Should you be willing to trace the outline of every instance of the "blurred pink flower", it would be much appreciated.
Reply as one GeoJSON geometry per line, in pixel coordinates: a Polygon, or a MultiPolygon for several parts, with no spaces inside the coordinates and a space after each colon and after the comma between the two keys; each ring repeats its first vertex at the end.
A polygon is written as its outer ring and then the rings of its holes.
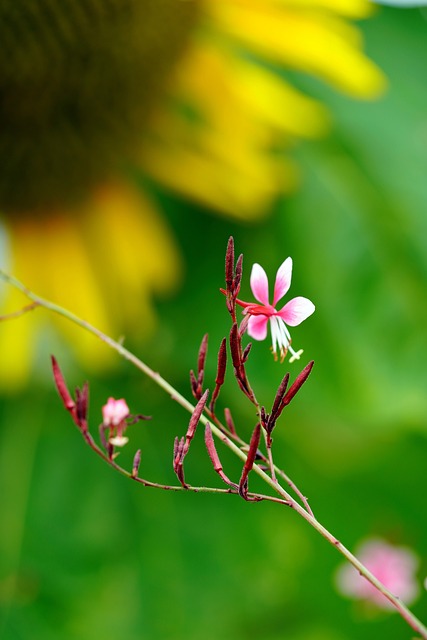
{"type": "Polygon", "coordinates": [[[270,324],[272,339],[272,351],[277,360],[277,349],[280,354],[280,360],[283,361],[289,349],[292,356],[290,362],[300,358],[303,350],[296,352],[291,347],[291,337],[286,325],[297,326],[314,312],[315,308],[314,304],[306,298],[299,296],[289,301],[281,310],[277,311],[275,306],[288,291],[291,283],[292,269],[292,260],[289,256],[282,264],[277,271],[274,290],[273,304],[269,304],[269,288],[267,275],[263,268],[258,264],[253,265],[250,279],[251,287],[254,296],[261,304],[251,303],[235,300],[244,309],[243,313],[249,315],[247,333],[256,340],[264,340],[267,335],[268,319],[270,324]]]}
{"type": "Polygon", "coordinates": [[[128,442],[128,438],[124,437],[123,434],[126,428],[125,419],[129,417],[129,409],[125,400],[123,399],[116,400],[111,396],[102,408],[103,422],[103,428],[110,428],[110,434],[115,434],[110,436],[109,440],[110,444],[117,446],[123,446],[128,442]]]}
{"type": "Polygon", "coordinates": [[[107,402],[107,404],[102,407],[103,420],[105,426],[116,426],[127,417],[129,416],[129,409],[125,400],[123,399],[116,400],[112,397],[110,397],[107,402]]]}
{"type": "MultiPolygon", "coordinates": [[[[416,598],[419,592],[419,586],[414,575],[420,562],[413,551],[405,547],[396,547],[381,539],[370,539],[359,546],[356,555],[375,577],[379,580],[395,595],[407,604],[411,604],[416,598]]],[[[353,566],[346,564],[339,568],[336,578],[336,582],[338,589],[342,594],[351,598],[370,601],[380,609],[393,609],[391,603],[364,578],[357,571],[353,566]]]]}

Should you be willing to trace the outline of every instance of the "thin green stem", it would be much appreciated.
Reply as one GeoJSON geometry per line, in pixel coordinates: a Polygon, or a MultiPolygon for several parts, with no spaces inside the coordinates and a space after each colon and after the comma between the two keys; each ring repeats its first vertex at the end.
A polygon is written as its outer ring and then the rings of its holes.
{"type": "MultiPolygon", "coordinates": [[[[248,497],[277,501],[292,508],[346,558],[360,574],[385,596],[411,628],[417,632],[423,639],[427,640],[427,628],[406,606],[398,597],[393,594],[334,536],[313,516],[311,510],[304,508],[274,479],[273,479],[257,465],[253,465],[253,471],[281,497],[277,498],[248,493],[248,497]]],[[[141,371],[151,379],[186,410],[193,414],[194,406],[160,375],[120,344],[71,312],[35,294],[18,280],[0,269],[0,277],[5,281],[19,290],[37,305],[68,319],[75,324],[95,335],[141,371]]],[[[211,431],[242,461],[246,461],[246,454],[215,424],[210,423],[211,431]]],[[[131,478],[132,474],[123,469],[113,461],[93,443],[94,447],[88,442],[97,453],[119,472],[131,478]]],[[[177,491],[184,488],[156,484],[140,479],[132,478],[145,485],[177,491]]],[[[220,493],[233,493],[233,489],[211,489],[204,487],[190,487],[194,491],[205,491],[220,493]]],[[[205,426],[209,419],[202,414],[200,420],[205,426]]]]}
{"type": "Polygon", "coordinates": [[[274,464],[272,451],[271,440],[270,442],[267,435],[264,431],[266,447],[268,458],[270,469],[271,477],[273,481],[273,482],[277,483],[276,470],[276,465],[274,464]]]}

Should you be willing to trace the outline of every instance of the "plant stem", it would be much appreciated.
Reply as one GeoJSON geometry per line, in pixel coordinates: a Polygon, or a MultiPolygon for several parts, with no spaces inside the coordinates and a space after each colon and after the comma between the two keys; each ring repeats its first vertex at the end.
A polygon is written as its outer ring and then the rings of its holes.
{"type": "MultiPolygon", "coordinates": [[[[259,499],[267,499],[279,502],[292,508],[346,558],[360,574],[385,596],[411,628],[418,633],[423,639],[427,640],[427,629],[399,598],[393,594],[334,536],[315,518],[309,508],[301,506],[280,484],[261,469],[258,465],[253,465],[253,471],[267,483],[281,498],[274,498],[270,496],[258,496],[259,499]]],[[[16,288],[36,304],[23,309],[29,311],[39,306],[66,318],[75,324],[95,335],[121,356],[130,362],[158,385],[174,400],[192,414],[195,407],[160,375],[120,344],[89,323],[67,310],[35,294],[18,280],[0,269],[0,278],[16,288]]],[[[210,421],[211,431],[244,462],[246,459],[246,454],[217,426],[210,421]]],[[[119,472],[131,478],[131,474],[111,460],[104,453],[94,442],[91,437],[83,436],[92,449],[119,472]]],[[[161,485],[138,478],[132,478],[144,485],[177,491],[183,487],[161,485]]],[[[190,487],[192,491],[224,493],[234,493],[233,489],[211,489],[204,487],[190,487]]],[[[199,419],[205,426],[209,419],[203,414],[199,419]]]]}

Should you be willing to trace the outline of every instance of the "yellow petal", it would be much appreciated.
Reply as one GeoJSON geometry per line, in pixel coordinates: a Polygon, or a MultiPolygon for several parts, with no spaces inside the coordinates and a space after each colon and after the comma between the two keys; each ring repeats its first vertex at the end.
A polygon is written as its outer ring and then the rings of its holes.
{"type": "Polygon", "coordinates": [[[253,117],[261,119],[264,124],[277,128],[292,136],[305,137],[315,137],[325,134],[328,128],[329,116],[325,108],[319,103],[303,95],[278,76],[256,65],[239,62],[236,66],[236,81],[234,87],[240,98],[253,111],[253,117]]]}
{"type": "Polygon", "coordinates": [[[312,11],[316,9],[324,9],[337,14],[345,16],[349,18],[363,18],[369,16],[376,9],[369,0],[210,0],[215,3],[224,3],[233,4],[242,8],[263,8],[268,10],[280,8],[285,8],[299,10],[307,10],[312,11]]]}
{"type": "MultiPolygon", "coordinates": [[[[115,185],[100,191],[77,211],[53,212],[40,218],[19,219],[8,223],[12,261],[10,271],[34,292],[68,309],[112,337],[118,338],[128,326],[138,338],[154,328],[153,293],[163,294],[176,286],[181,276],[181,261],[170,233],[147,197],[140,197],[134,190],[115,185]]],[[[0,385],[12,387],[21,384],[29,374],[41,332],[58,329],[65,339],[67,346],[89,370],[103,369],[117,358],[99,339],[63,318],[39,309],[25,316],[0,323],[0,352],[3,360],[0,369],[0,385]]],[[[4,291],[0,314],[7,314],[18,310],[29,302],[24,297],[8,286],[4,291]]],[[[37,366],[48,367],[47,362],[37,362],[37,366]]],[[[48,339],[52,345],[52,334],[48,339]]]]}
{"type": "Polygon", "coordinates": [[[358,50],[359,36],[358,31],[333,14],[319,10],[301,10],[293,3],[261,4],[255,1],[248,5],[238,2],[219,1],[210,5],[213,20],[217,22],[218,30],[226,33],[265,57],[296,69],[320,76],[344,91],[361,98],[374,97],[382,93],[385,87],[385,78],[376,66],[372,63],[358,50]]]}
{"type": "MultiPolygon", "coordinates": [[[[7,391],[22,385],[28,379],[35,350],[35,344],[34,337],[40,324],[39,311],[33,311],[17,318],[0,321],[0,358],[1,362],[0,371],[0,387],[7,391]]],[[[12,314],[27,305],[30,301],[17,291],[2,286],[2,303],[0,307],[0,315],[12,314]]]]}
{"type": "Polygon", "coordinates": [[[139,335],[145,335],[153,329],[155,318],[152,298],[155,293],[162,295],[175,289],[182,279],[182,261],[170,231],[159,212],[147,196],[126,185],[117,183],[99,190],[85,207],[83,214],[83,226],[88,251],[92,248],[93,268],[97,275],[105,297],[110,303],[109,313],[119,326],[123,326],[138,330],[139,335]]]}

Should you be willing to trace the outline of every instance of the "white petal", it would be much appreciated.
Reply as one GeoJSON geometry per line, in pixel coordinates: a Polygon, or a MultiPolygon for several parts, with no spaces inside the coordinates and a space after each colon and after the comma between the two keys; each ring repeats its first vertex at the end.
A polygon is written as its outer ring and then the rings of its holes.
{"type": "Polygon", "coordinates": [[[259,315],[261,316],[252,316],[249,318],[247,331],[249,336],[257,340],[264,340],[267,335],[267,330],[268,318],[265,316],[259,315]]]}
{"type": "Polygon", "coordinates": [[[252,268],[250,282],[251,287],[254,297],[260,302],[265,305],[269,305],[268,286],[268,279],[265,271],[259,264],[255,263],[252,268]]]}
{"type": "Polygon", "coordinates": [[[287,303],[278,314],[288,326],[297,326],[315,311],[315,306],[310,300],[304,297],[296,297],[287,303]]]}
{"type": "Polygon", "coordinates": [[[110,437],[109,440],[110,444],[120,447],[125,446],[129,440],[127,437],[121,436],[110,437]]]}
{"type": "Polygon", "coordinates": [[[288,257],[282,264],[279,268],[276,276],[274,292],[273,307],[275,307],[278,301],[286,294],[290,287],[292,274],[292,269],[293,265],[292,258],[288,257]]]}

